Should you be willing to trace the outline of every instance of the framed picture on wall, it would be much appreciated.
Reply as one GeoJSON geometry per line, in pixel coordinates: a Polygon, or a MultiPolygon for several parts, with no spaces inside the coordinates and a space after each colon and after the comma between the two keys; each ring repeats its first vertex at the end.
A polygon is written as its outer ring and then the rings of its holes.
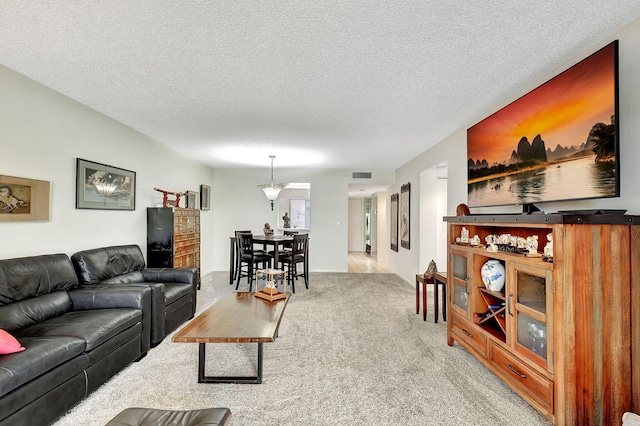
{"type": "Polygon", "coordinates": [[[76,209],[135,210],[136,172],[78,158],[76,174],[76,209]]]}
{"type": "Polygon", "coordinates": [[[398,252],[398,214],[399,208],[398,203],[399,195],[396,193],[391,195],[391,202],[390,206],[391,210],[391,219],[390,240],[391,250],[398,252]]]}
{"type": "Polygon", "coordinates": [[[401,245],[403,248],[410,249],[410,182],[401,186],[400,207],[400,235],[401,245]]]}
{"type": "Polygon", "coordinates": [[[198,207],[198,193],[193,191],[185,191],[185,207],[188,208],[193,209],[197,209],[198,207]]]}
{"type": "Polygon", "coordinates": [[[204,185],[200,185],[200,209],[203,210],[210,210],[210,196],[211,190],[210,186],[206,185],[202,184],[204,185]]]}
{"type": "Polygon", "coordinates": [[[35,221],[50,221],[50,198],[51,182],[24,178],[0,175],[0,222],[35,221]]]}

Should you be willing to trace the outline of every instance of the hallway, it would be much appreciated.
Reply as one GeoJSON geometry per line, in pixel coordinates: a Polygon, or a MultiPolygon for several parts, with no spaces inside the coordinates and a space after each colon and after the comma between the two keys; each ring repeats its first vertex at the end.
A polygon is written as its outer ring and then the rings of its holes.
{"type": "Polygon", "coordinates": [[[363,252],[350,251],[348,254],[348,273],[388,273],[385,266],[385,262],[378,262],[370,256],[363,252]]]}

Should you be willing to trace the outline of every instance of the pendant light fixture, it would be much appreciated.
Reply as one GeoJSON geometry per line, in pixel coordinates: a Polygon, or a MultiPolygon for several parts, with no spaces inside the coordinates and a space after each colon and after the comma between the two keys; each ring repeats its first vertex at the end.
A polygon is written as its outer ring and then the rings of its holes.
{"type": "Polygon", "coordinates": [[[274,201],[277,200],[278,196],[280,192],[285,186],[284,184],[274,184],[273,179],[274,175],[273,168],[273,162],[276,155],[270,155],[269,157],[271,160],[271,184],[266,184],[258,185],[264,192],[266,197],[271,203],[271,210],[274,211],[274,201]]]}

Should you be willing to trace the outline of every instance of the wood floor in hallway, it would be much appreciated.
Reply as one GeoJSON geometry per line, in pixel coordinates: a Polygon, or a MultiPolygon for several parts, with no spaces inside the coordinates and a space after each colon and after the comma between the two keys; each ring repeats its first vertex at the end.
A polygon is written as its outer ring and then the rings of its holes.
{"type": "Polygon", "coordinates": [[[348,253],[348,273],[386,273],[390,272],[386,269],[384,262],[379,262],[374,259],[370,256],[363,252],[355,252],[353,251],[348,253]]]}

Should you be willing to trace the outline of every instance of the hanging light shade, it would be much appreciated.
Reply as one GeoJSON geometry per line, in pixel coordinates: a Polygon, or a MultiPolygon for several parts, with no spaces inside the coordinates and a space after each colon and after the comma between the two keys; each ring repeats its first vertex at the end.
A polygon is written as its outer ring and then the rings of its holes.
{"type": "Polygon", "coordinates": [[[274,175],[273,168],[273,161],[275,157],[274,155],[270,155],[271,163],[271,184],[266,184],[258,185],[264,192],[266,197],[271,203],[271,210],[274,211],[274,201],[277,200],[278,196],[280,192],[286,185],[282,184],[274,184],[273,179],[274,175]]]}

